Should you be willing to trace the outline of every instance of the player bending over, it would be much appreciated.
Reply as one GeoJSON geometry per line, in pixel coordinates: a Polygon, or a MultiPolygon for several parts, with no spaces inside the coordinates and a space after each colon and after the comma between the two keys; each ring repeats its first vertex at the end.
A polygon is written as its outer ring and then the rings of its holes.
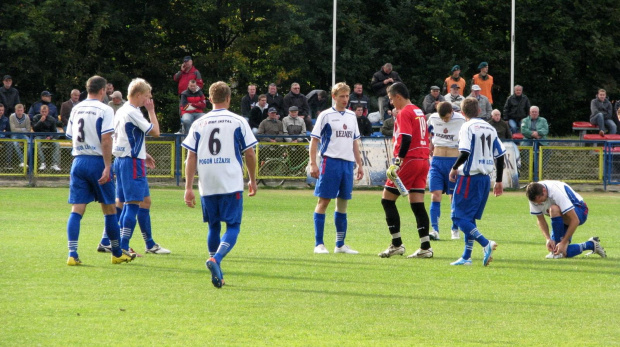
{"type": "Polygon", "coordinates": [[[400,232],[400,217],[396,205],[396,201],[400,194],[394,182],[399,177],[408,193],[409,203],[415,217],[420,241],[420,248],[407,258],[433,258],[433,251],[430,244],[429,231],[429,218],[424,203],[424,194],[429,168],[429,140],[426,121],[423,111],[411,103],[408,88],[402,83],[398,82],[388,87],[387,94],[390,101],[399,112],[394,124],[393,142],[394,146],[394,164],[387,169],[387,180],[384,188],[381,202],[385,213],[389,231],[392,237],[392,241],[388,249],[378,254],[381,258],[387,258],[393,255],[403,255],[405,251],[400,232]]]}
{"type": "Polygon", "coordinates": [[[224,283],[221,262],[236,244],[242,219],[244,182],[242,154],[244,155],[249,177],[249,196],[254,196],[257,190],[256,179],[256,157],[253,147],[258,143],[249,125],[243,117],[228,111],[231,99],[231,90],[225,82],[220,81],[212,84],[209,89],[210,100],[213,105],[213,110],[197,120],[192,125],[187,136],[182,145],[189,151],[185,171],[186,179],[184,200],[187,206],[193,208],[196,203],[193,188],[194,177],[197,169],[199,177],[199,188],[204,222],[209,224],[207,243],[210,258],[205,262],[212,275],[212,283],[217,288],[221,288],[224,283]],[[226,231],[220,240],[221,222],[226,222],[226,231]]]}
{"type": "Polygon", "coordinates": [[[578,227],[587,221],[588,208],[582,197],[564,182],[558,181],[546,180],[529,184],[526,188],[526,195],[529,201],[530,213],[536,216],[538,225],[543,235],[546,239],[546,246],[550,253],[545,258],[554,259],[566,257],[570,258],[579,255],[585,250],[591,251],[588,255],[595,253],[605,258],[607,254],[600,244],[598,237],[591,237],[588,241],[578,244],[570,244],[573,235],[578,227]],[[544,215],[550,216],[552,229],[551,234],[544,215]]]}

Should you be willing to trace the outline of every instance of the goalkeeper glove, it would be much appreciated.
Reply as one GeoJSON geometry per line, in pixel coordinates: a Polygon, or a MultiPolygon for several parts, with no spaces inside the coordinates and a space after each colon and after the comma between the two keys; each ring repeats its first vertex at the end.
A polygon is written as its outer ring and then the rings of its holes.
{"type": "Polygon", "coordinates": [[[394,164],[390,165],[386,172],[387,177],[392,181],[396,181],[395,180],[398,176],[397,172],[400,168],[401,162],[400,158],[397,157],[394,161],[394,164]]]}

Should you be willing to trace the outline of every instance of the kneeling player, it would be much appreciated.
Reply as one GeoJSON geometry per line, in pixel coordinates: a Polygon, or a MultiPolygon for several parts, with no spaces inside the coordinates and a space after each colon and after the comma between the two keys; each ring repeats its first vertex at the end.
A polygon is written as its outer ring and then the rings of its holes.
{"type": "Polygon", "coordinates": [[[550,252],[545,258],[552,259],[577,256],[585,250],[591,251],[588,255],[595,253],[606,258],[606,252],[600,244],[598,237],[591,237],[588,241],[578,244],[570,244],[572,237],[578,226],[586,222],[588,214],[588,207],[581,196],[565,183],[558,181],[550,181],[531,182],[526,188],[526,193],[530,206],[530,213],[536,216],[538,225],[543,235],[546,239],[546,247],[550,252]],[[544,215],[550,216],[552,231],[550,231],[544,215]]]}
{"type": "Polygon", "coordinates": [[[415,216],[421,245],[419,249],[407,258],[430,258],[434,255],[430,244],[429,231],[429,218],[424,205],[424,194],[429,167],[429,141],[425,117],[423,111],[411,103],[408,88],[402,83],[396,83],[389,87],[387,93],[390,100],[399,111],[394,123],[394,132],[393,136],[394,150],[393,154],[395,159],[394,164],[390,166],[387,172],[388,179],[385,185],[381,202],[385,212],[389,231],[392,237],[392,241],[388,249],[378,254],[381,258],[387,258],[393,255],[402,255],[405,251],[400,232],[400,217],[396,205],[396,201],[400,194],[394,183],[397,178],[401,179],[403,184],[410,194],[408,195],[411,208],[415,216]]]}

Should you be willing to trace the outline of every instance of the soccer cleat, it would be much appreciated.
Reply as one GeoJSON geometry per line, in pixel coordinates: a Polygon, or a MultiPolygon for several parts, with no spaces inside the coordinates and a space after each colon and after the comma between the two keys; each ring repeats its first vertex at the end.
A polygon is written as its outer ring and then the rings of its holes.
{"type": "Polygon", "coordinates": [[[459,229],[458,231],[458,229],[454,229],[452,230],[451,231],[451,238],[452,240],[456,240],[460,239],[459,229]]]}
{"type": "Polygon", "coordinates": [[[587,241],[589,241],[593,242],[594,246],[594,250],[587,254],[587,256],[589,256],[593,254],[597,254],[603,258],[606,258],[606,252],[602,246],[600,245],[600,241],[599,237],[592,237],[587,241]]]}
{"type": "Polygon", "coordinates": [[[128,251],[130,255],[131,254],[134,254],[136,258],[137,257],[142,257],[144,256],[134,251],[133,248],[130,247],[128,251]]]}
{"type": "Polygon", "coordinates": [[[348,245],[344,245],[341,247],[335,247],[334,252],[335,253],[339,253],[354,254],[358,254],[359,252],[350,248],[348,245]]]}
{"type": "Polygon", "coordinates": [[[57,165],[52,165],[51,168],[55,171],[61,171],[61,168],[57,165]]]}
{"type": "Polygon", "coordinates": [[[440,239],[439,234],[439,232],[435,230],[431,230],[430,232],[429,230],[429,236],[431,240],[438,240],[440,239]]]}
{"type": "Polygon", "coordinates": [[[218,265],[216,260],[212,257],[206,261],[206,265],[207,267],[210,271],[212,275],[212,281],[213,285],[217,288],[221,288],[223,284],[223,278],[220,266],[218,265]]]}
{"type": "Polygon", "coordinates": [[[412,254],[406,257],[409,258],[432,258],[433,256],[433,252],[432,248],[430,248],[426,250],[424,250],[420,248],[420,249],[417,250],[412,254]]]}
{"type": "Polygon", "coordinates": [[[486,266],[493,260],[492,254],[495,249],[496,251],[497,246],[496,242],[489,240],[489,241],[488,245],[483,248],[483,265],[486,266]]]}
{"type": "Polygon", "coordinates": [[[560,259],[564,257],[563,254],[554,254],[554,252],[550,252],[549,254],[544,257],[547,259],[560,259]]]}
{"type": "Polygon", "coordinates": [[[112,252],[111,245],[103,245],[100,243],[97,248],[97,252],[104,253],[110,253],[112,252]]]}
{"type": "Polygon", "coordinates": [[[379,257],[384,258],[388,258],[394,255],[404,255],[405,251],[405,246],[403,245],[397,247],[392,244],[390,244],[390,246],[384,251],[378,254],[379,257]]]}
{"type": "Polygon", "coordinates": [[[314,249],[314,253],[317,254],[329,254],[329,252],[324,245],[325,244],[318,244],[314,249]]]}
{"type": "Polygon", "coordinates": [[[160,254],[170,254],[171,252],[171,251],[165,248],[164,248],[157,244],[155,244],[152,248],[148,249],[145,250],[145,253],[160,254]]]}
{"type": "Polygon", "coordinates": [[[39,170],[45,170],[47,166],[46,167],[46,163],[42,163],[39,168],[39,170]]]}
{"type": "Polygon", "coordinates": [[[82,264],[81,260],[77,257],[73,257],[69,256],[67,261],[67,265],[72,266],[82,265],[82,264]]]}
{"type": "Polygon", "coordinates": [[[133,254],[128,252],[122,249],[122,253],[120,257],[116,257],[112,254],[111,259],[112,264],[119,264],[125,262],[129,262],[133,261],[136,257],[136,255],[134,252],[133,254]]]}
{"type": "Polygon", "coordinates": [[[471,266],[472,264],[472,260],[470,259],[463,259],[462,257],[457,260],[457,261],[450,263],[450,265],[460,265],[471,266]]]}

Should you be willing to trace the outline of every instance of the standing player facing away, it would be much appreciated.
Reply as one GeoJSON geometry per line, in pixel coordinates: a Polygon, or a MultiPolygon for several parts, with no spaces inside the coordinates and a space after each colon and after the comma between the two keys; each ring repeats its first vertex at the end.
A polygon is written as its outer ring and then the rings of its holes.
{"type": "Polygon", "coordinates": [[[319,114],[311,135],[309,158],[311,168],[310,175],[318,180],[313,194],[319,198],[314,212],[315,242],[314,253],[325,254],[329,253],[324,244],[323,240],[326,210],[331,200],[336,199],[334,218],[336,229],[336,244],[334,253],[342,253],[355,254],[359,253],[345,244],[345,240],[347,229],[347,205],[352,196],[354,164],[358,166],[354,177],[359,180],[363,177],[363,171],[358,141],[360,135],[355,114],[346,108],[348,104],[350,87],[342,82],[333,86],[331,92],[335,105],[319,114]],[[316,161],[320,143],[320,170],[316,161]]]}
{"type": "MultiPolygon", "coordinates": [[[[465,117],[461,114],[453,111],[452,106],[449,102],[442,102],[438,104],[438,113],[432,113],[428,120],[429,126],[429,131],[432,135],[431,150],[432,159],[429,177],[429,189],[431,193],[431,198],[430,217],[432,229],[429,234],[432,239],[439,240],[439,222],[442,194],[445,193],[452,198],[455,184],[449,180],[449,176],[452,166],[459,155],[458,147],[459,143],[459,132],[461,127],[465,122],[465,117]]],[[[453,221],[451,239],[459,239],[459,235],[458,226],[453,221]]]]}
{"type": "Polygon", "coordinates": [[[103,77],[93,76],[85,83],[89,98],[73,107],[68,124],[66,136],[72,140],[72,154],[75,158],[72,164],[70,176],[70,188],[69,203],[73,205],[67,226],[69,254],[67,265],[81,265],[77,251],[81,220],[87,204],[93,201],[97,201],[101,203],[105,224],[111,242],[112,264],[132,261],[135,256],[121,251],[119,240],[119,229],[114,202],[114,184],[111,180],[111,168],[113,121],[114,113],[111,107],[102,103],[107,82],[103,77]]]}
{"type": "Polygon", "coordinates": [[[197,169],[199,176],[199,188],[204,222],[210,223],[207,241],[210,258],[205,262],[212,275],[212,282],[215,287],[221,288],[224,282],[220,265],[223,259],[232,249],[236,243],[242,219],[244,182],[242,154],[244,155],[249,177],[249,196],[254,196],[257,190],[256,179],[256,157],[253,147],[258,143],[249,125],[243,117],[228,111],[231,99],[231,90],[225,82],[220,81],[212,84],[209,89],[210,100],[213,105],[213,110],[193,123],[186,138],[182,144],[188,151],[185,173],[186,179],[184,200],[187,206],[193,208],[196,203],[193,188],[194,177],[197,169]],[[221,222],[226,222],[226,232],[220,240],[221,222]]]}
{"type": "Polygon", "coordinates": [[[408,197],[411,208],[416,219],[417,228],[421,247],[407,258],[433,258],[433,251],[430,244],[429,231],[429,218],[424,205],[424,193],[429,167],[429,139],[426,121],[423,111],[415,105],[411,103],[408,89],[403,83],[399,82],[390,86],[387,91],[387,95],[394,107],[399,110],[398,115],[394,123],[393,146],[394,163],[387,170],[387,178],[381,200],[392,241],[388,249],[378,254],[381,258],[386,258],[396,255],[403,255],[405,251],[400,232],[400,217],[396,205],[396,201],[400,194],[394,182],[397,178],[401,179],[403,184],[409,193],[408,197]]]}
{"type": "Polygon", "coordinates": [[[493,171],[494,159],[496,163],[497,177],[493,190],[495,196],[500,196],[503,192],[503,185],[501,181],[503,176],[505,148],[497,136],[496,130],[487,122],[477,117],[480,111],[477,99],[469,97],[462,102],[462,111],[467,121],[461,128],[459,135],[459,147],[460,155],[454,164],[450,173],[450,180],[456,183],[452,204],[452,219],[464,233],[465,247],[462,257],[450,265],[472,265],[471,257],[474,241],[478,242],[483,248],[483,265],[487,266],[492,260],[492,253],[497,247],[496,242],[486,239],[479,231],[476,224],[476,219],[481,219],[490,191],[490,175],[493,171]]]}
{"type": "MultiPolygon", "coordinates": [[[[147,134],[156,137],[160,135],[159,126],[151,93],[152,88],[146,81],[140,78],[135,78],[128,86],[128,100],[116,113],[114,120],[115,135],[114,140],[115,169],[117,180],[117,198],[124,204],[120,219],[121,229],[121,249],[129,251],[129,242],[133,233],[140,210],[140,205],[146,200],[149,204],[144,209],[150,208],[150,195],[147,179],[145,138],[147,134]],[[140,107],[145,107],[148,112],[150,123],[143,116],[140,107]]],[[[152,247],[156,246],[151,238],[152,247]]],[[[147,253],[149,247],[147,241],[147,253]]]]}
{"type": "Polygon", "coordinates": [[[538,225],[543,235],[546,239],[546,246],[550,253],[545,258],[554,259],[566,257],[570,258],[579,255],[585,250],[593,251],[587,255],[595,253],[604,258],[606,257],[606,252],[600,244],[598,237],[591,237],[588,241],[578,244],[570,244],[573,235],[578,227],[587,221],[588,208],[582,197],[564,182],[548,180],[528,184],[526,191],[530,207],[530,213],[536,216],[538,225]],[[550,216],[552,230],[551,235],[544,215],[550,216]]]}

